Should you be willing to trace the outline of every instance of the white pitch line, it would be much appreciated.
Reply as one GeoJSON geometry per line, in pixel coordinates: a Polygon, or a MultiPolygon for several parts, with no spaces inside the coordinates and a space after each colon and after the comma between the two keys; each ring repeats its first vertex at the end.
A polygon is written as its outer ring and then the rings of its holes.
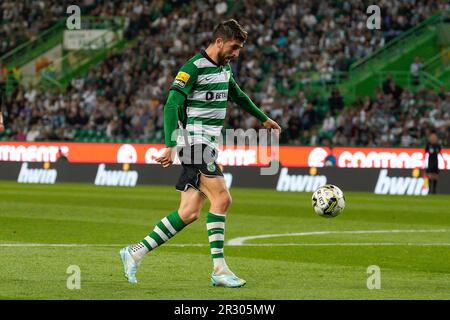
{"type": "MultiPolygon", "coordinates": [[[[342,231],[320,231],[296,233],[258,235],[254,236],[240,237],[232,239],[227,242],[227,245],[232,246],[264,247],[279,246],[450,246],[450,243],[395,243],[391,242],[387,243],[274,243],[254,244],[244,243],[245,241],[255,239],[261,239],[277,237],[302,236],[336,234],[370,234],[393,233],[434,233],[447,232],[450,230],[442,229],[423,229],[419,230],[364,230],[342,231]]],[[[61,244],[39,243],[0,243],[0,247],[121,247],[126,246],[123,244],[61,244]]],[[[180,247],[206,247],[210,245],[207,243],[189,243],[187,244],[166,244],[163,246],[180,247]]]]}
{"type": "MultiPolygon", "coordinates": [[[[305,247],[312,246],[310,247],[319,246],[421,246],[450,246],[450,243],[266,243],[262,244],[250,244],[230,245],[230,246],[253,247],[275,247],[294,246],[305,247]]],[[[27,244],[23,243],[0,243],[0,247],[70,247],[115,247],[119,248],[125,246],[122,244],[54,244],[32,243],[27,244]]],[[[190,244],[167,244],[163,246],[176,247],[209,247],[209,244],[197,244],[194,243],[190,244]]]]}
{"type": "MultiPolygon", "coordinates": [[[[0,243],[0,247],[122,247],[127,246],[124,244],[66,244],[34,243],[0,243]]],[[[206,243],[204,244],[197,244],[194,243],[190,244],[166,244],[163,246],[184,247],[199,247],[208,246],[210,245],[206,243]]]]}
{"type": "Polygon", "coordinates": [[[252,244],[230,245],[233,246],[256,247],[273,247],[294,246],[305,246],[303,247],[312,246],[450,246],[450,243],[270,243],[266,244],[252,244]]]}
{"type": "Polygon", "coordinates": [[[421,230],[364,230],[342,231],[319,231],[307,232],[295,233],[273,234],[267,234],[251,236],[241,237],[236,238],[232,239],[227,242],[228,245],[243,245],[245,241],[256,239],[264,239],[278,237],[285,237],[304,236],[317,235],[340,234],[371,234],[394,233],[431,233],[448,232],[448,230],[442,229],[433,230],[427,229],[421,230]]]}

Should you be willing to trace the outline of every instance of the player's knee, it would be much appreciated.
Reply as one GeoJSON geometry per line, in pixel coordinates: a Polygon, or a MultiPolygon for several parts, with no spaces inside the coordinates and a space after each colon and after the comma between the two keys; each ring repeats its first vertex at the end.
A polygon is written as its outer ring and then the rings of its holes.
{"type": "Polygon", "coordinates": [[[231,205],[232,204],[232,200],[231,196],[227,190],[223,190],[225,191],[221,191],[217,197],[215,204],[216,210],[218,210],[224,213],[226,212],[231,205]]]}
{"type": "Polygon", "coordinates": [[[225,197],[224,198],[224,206],[225,204],[227,208],[231,206],[232,202],[232,198],[230,194],[227,192],[225,197]]]}

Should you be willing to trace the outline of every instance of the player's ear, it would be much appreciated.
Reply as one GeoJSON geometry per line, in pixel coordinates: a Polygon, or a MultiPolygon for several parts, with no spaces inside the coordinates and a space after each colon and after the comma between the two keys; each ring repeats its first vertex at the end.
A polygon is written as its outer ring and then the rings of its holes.
{"type": "Polygon", "coordinates": [[[222,49],[224,44],[223,38],[218,37],[215,41],[216,46],[220,49],[222,49]]]}

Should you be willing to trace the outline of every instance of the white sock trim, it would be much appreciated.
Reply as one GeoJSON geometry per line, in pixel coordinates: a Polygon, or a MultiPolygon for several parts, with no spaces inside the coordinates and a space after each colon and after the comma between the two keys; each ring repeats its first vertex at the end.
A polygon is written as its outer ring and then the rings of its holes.
{"type": "Polygon", "coordinates": [[[149,251],[149,250],[141,241],[140,243],[133,245],[130,246],[129,252],[135,261],[135,262],[139,263],[143,258],[149,251]],[[138,247],[137,249],[135,248],[138,247]]]}
{"type": "Polygon", "coordinates": [[[209,241],[209,242],[218,241],[224,241],[224,234],[218,233],[216,234],[214,234],[208,237],[209,241]]]}
{"type": "Polygon", "coordinates": [[[225,229],[225,223],[223,222],[211,222],[206,224],[207,227],[207,231],[208,230],[216,228],[225,229]]]}
{"type": "Polygon", "coordinates": [[[217,213],[209,212],[210,213],[217,216],[226,217],[226,214],[221,214],[217,213]]]}
{"type": "Polygon", "coordinates": [[[211,254],[216,254],[225,252],[224,251],[224,249],[222,248],[211,248],[211,254]]]}
{"type": "Polygon", "coordinates": [[[163,241],[168,241],[169,239],[165,233],[157,226],[155,226],[154,231],[160,236],[163,241]]]}
{"type": "Polygon", "coordinates": [[[169,231],[172,235],[172,236],[176,234],[177,232],[173,227],[170,222],[167,218],[168,217],[166,217],[161,220],[164,225],[169,231]]]}
{"type": "Polygon", "coordinates": [[[152,238],[150,236],[146,236],[144,239],[148,242],[153,249],[157,247],[158,247],[158,245],[156,241],[152,238]]]}

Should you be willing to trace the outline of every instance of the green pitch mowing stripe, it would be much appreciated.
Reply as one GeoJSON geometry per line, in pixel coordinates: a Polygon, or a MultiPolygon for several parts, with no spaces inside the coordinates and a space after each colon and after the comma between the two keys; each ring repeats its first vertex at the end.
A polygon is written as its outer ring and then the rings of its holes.
{"type": "Polygon", "coordinates": [[[346,193],[347,207],[341,215],[332,219],[324,219],[314,214],[310,206],[310,193],[283,193],[267,190],[232,188],[233,204],[227,218],[226,239],[273,234],[284,234],[279,237],[250,239],[245,241],[246,246],[225,246],[227,260],[232,270],[248,281],[246,286],[236,290],[210,287],[209,278],[212,266],[205,222],[208,204],[203,209],[201,218],[143,260],[138,276],[139,283],[134,286],[123,280],[123,269],[118,257],[120,245],[139,241],[166,213],[176,209],[180,196],[173,187],[151,186],[140,186],[133,188],[100,187],[82,184],[24,185],[11,182],[0,182],[0,281],[1,285],[0,298],[41,299],[249,299],[448,299],[450,295],[450,251],[449,247],[450,213],[448,209],[448,196],[418,197],[394,196],[378,196],[365,193],[346,193]],[[381,269],[381,290],[367,290],[367,266],[378,265],[381,269]],[[72,265],[80,266],[81,273],[81,290],[67,290],[67,268],[72,265]],[[443,230],[442,232],[384,233],[361,234],[343,232],[360,230],[443,230]],[[23,246],[24,243],[45,244],[71,244],[76,246],[23,246]],[[295,234],[323,232],[302,237],[295,234]]]}

